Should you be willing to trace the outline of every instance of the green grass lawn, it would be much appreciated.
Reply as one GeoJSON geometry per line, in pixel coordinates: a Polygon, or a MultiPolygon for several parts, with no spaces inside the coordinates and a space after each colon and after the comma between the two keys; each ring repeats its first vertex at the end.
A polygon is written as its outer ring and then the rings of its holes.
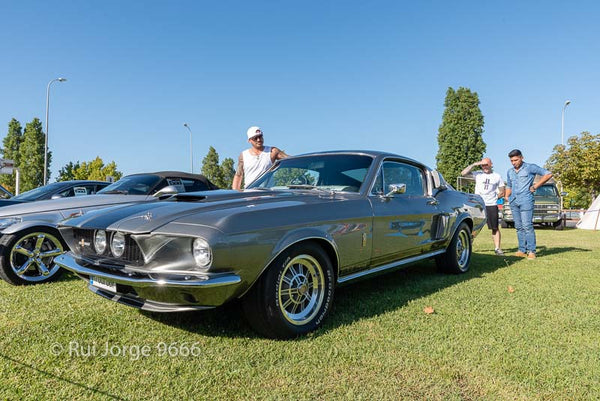
{"type": "MultiPolygon", "coordinates": [[[[322,329],[306,337],[284,342],[257,337],[245,322],[238,304],[211,311],[162,315],[146,313],[105,300],[86,290],[84,282],[69,275],[54,283],[28,287],[14,287],[0,281],[0,399],[408,399],[600,399],[600,232],[538,230],[538,259],[534,261],[494,255],[490,232],[485,229],[476,240],[470,273],[458,276],[439,274],[431,260],[337,290],[333,310],[322,329]],[[435,314],[423,313],[427,306],[434,307],[435,314]],[[107,344],[110,354],[103,355],[107,344]]],[[[504,251],[515,252],[517,243],[514,229],[502,230],[504,251]]]]}

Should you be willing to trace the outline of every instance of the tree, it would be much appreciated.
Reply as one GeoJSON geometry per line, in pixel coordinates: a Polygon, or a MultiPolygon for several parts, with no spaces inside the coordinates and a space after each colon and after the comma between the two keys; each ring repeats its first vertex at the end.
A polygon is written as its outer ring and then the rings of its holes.
{"type": "Polygon", "coordinates": [[[443,175],[448,182],[454,185],[464,167],[481,160],[486,149],[486,145],[482,137],[484,122],[484,118],[479,107],[480,102],[477,93],[462,87],[455,91],[451,86],[447,91],[444,104],[445,108],[438,134],[438,153],[436,157],[438,171],[443,175]]]}
{"type": "Polygon", "coordinates": [[[208,153],[204,158],[202,162],[202,167],[201,171],[203,175],[216,185],[221,188],[225,188],[223,173],[223,171],[219,163],[219,156],[215,149],[210,145],[208,153]]]}
{"type": "Polygon", "coordinates": [[[69,162],[69,163],[59,170],[57,181],[62,181],[75,180],[76,173],[75,171],[80,168],[80,164],[78,160],[75,164],[73,162],[69,162]]]}
{"type": "Polygon", "coordinates": [[[56,181],[77,180],[91,180],[106,181],[108,176],[112,176],[116,181],[122,177],[122,172],[118,171],[116,163],[113,161],[105,165],[102,159],[98,155],[94,160],[87,162],[81,162],[77,161],[76,163],[70,162],[59,170],[59,176],[56,181]]]}
{"type": "MultiPolygon", "coordinates": [[[[6,159],[13,160],[15,167],[19,167],[20,161],[19,149],[23,139],[23,134],[21,125],[19,121],[13,118],[8,125],[8,132],[3,141],[2,159],[6,159]]],[[[2,174],[0,177],[0,183],[6,188],[14,192],[15,186],[15,174],[2,174]]]]}
{"type": "Polygon", "coordinates": [[[556,145],[551,156],[547,161],[545,167],[554,173],[555,179],[559,180],[569,195],[565,200],[565,204],[583,208],[588,207],[592,199],[600,193],[600,152],[600,135],[593,135],[588,132],[582,132],[580,136],[569,137],[567,146],[561,145],[556,145]]]}
{"type": "Polygon", "coordinates": [[[235,174],[234,164],[234,160],[231,158],[225,158],[221,165],[222,174],[223,182],[222,180],[223,185],[217,185],[221,188],[232,188],[233,179],[235,174]]]}
{"type": "MultiPolygon", "coordinates": [[[[45,139],[44,133],[42,129],[42,124],[38,118],[34,118],[31,122],[26,125],[21,144],[20,144],[18,153],[19,157],[19,166],[21,174],[21,190],[22,192],[44,185],[43,179],[45,139]]],[[[51,163],[51,152],[48,152],[48,168],[47,175],[49,172],[49,167],[51,163]]]]}

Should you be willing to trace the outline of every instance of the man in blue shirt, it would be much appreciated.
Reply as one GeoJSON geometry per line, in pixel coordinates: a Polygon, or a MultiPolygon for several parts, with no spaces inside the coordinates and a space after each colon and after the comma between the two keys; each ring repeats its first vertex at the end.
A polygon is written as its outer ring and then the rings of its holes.
{"type": "Polygon", "coordinates": [[[526,257],[530,260],[536,259],[536,241],[535,232],[533,227],[534,193],[537,188],[547,182],[552,176],[551,172],[536,165],[524,162],[521,150],[515,149],[508,154],[513,168],[508,170],[507,175],[505,198],[509,203],[512,211],[519,244],[516,256],[522,257],[526,257]],[[541,178],[534,184],[535,176],[540,174],[541,178]]]}

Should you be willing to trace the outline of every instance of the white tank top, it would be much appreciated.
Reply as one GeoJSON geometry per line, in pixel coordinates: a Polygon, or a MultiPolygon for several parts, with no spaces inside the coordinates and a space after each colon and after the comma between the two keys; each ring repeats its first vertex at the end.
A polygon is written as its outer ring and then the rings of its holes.
{"type": "Polygon", "coordinates": [[[263,151],[258,155],[254,155],[250,153],[249,149],[243,151],[244,177],[245,187],[246,187],[255,180],[263,173],[269,169],[273,163],[271,160],[271,147],[265,145],[263,151]]]}

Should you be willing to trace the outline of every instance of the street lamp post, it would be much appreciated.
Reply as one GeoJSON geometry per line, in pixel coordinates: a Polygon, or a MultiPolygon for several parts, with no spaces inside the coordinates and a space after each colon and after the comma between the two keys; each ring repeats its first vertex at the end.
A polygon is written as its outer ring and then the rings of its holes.
{"type": "Polygon", "coordinates": [[[188,124],[186,123],[182,124],[187,128],[190,134],[190,171],[193,175],[193,157],[192,138],[192,132],[188,124]]]}
{"type": "Polygon", "coordinates": [[[50,87],[52,83],[57,81],[62,82],[66,81],[66,78],[61,77],[52,80],[48,83],[47,88],[46,104],[45,133],[44,169],[43,176],[43,184],[46,185],[47,183],[48,156],[48,140],[49,130],[48,125],[49,117],[48,119],[49,113],[49,101],[50,87]]]}
{"type": "Polygon", "coordinates": [[[561,126],[561,143],[564,147],[564,117],[566,108],[571,102],[572,101],[569,100],[565,101],[562,111],[561,126]]]}

